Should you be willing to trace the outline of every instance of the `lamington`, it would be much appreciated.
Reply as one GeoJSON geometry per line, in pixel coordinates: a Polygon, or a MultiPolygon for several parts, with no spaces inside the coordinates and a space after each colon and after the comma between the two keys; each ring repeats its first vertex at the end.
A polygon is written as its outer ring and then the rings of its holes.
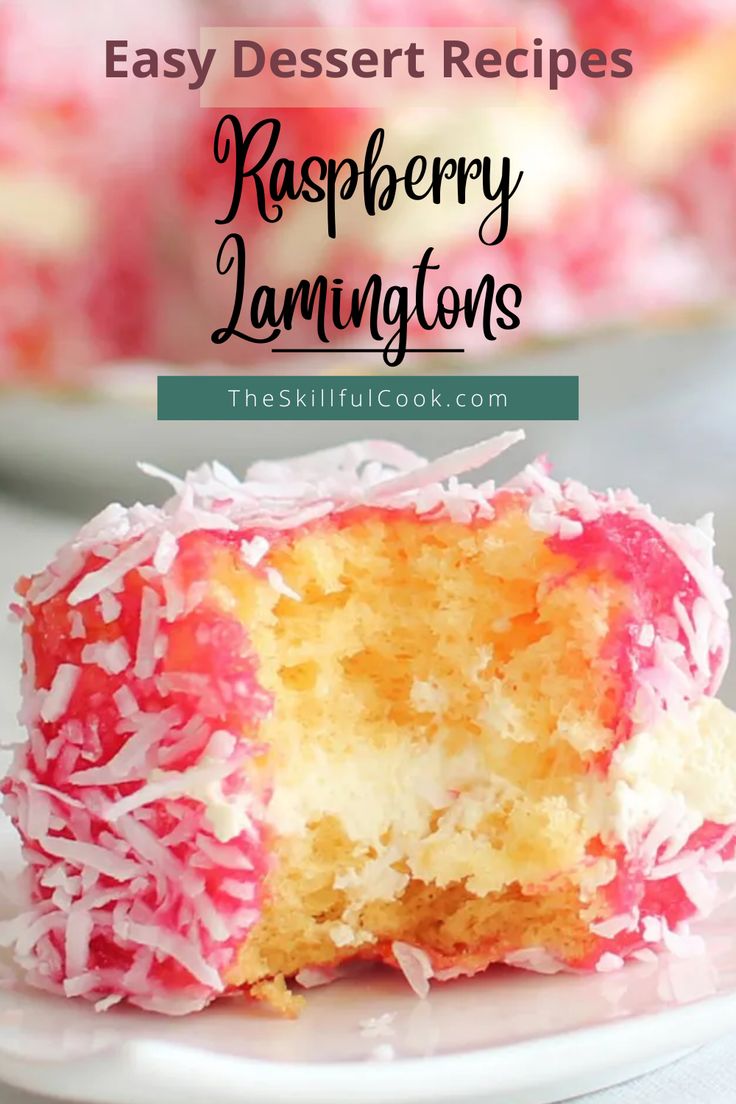
{"type": "Polygon", "coordinates": [[[401,970],[415,991],[501,963],[542,971],[609,971],[658,952],[695,953],[699,939],[688,923],[714,906],[736,847],[736,716],[715,698],[728,655],[727,587],[713,560],[712,519],[685,526],[660,519],[629,490],[594,493],[577,481],[556,482],[543,458],[500,487],[466,477],[524,436],[519,430],[428,462],[395,442],[359,442],[285,462],[256,462],[242,481],[217,462],[178,478],[144,466],[173,486],[163,507],[111,505],[79,531],[42,573],[20,580],[15,608],[24,640],[22,721],[28,733],[2,786],[5,806],[23,841],[27,906],[0,931],[30,983],[106,1007],[119,1000],[172,1015],[200,1009],[221,994],[242,991],[289,1014],[300,1004],[299,989],[331,981],[358,963],[380,962],[401,970]]]}

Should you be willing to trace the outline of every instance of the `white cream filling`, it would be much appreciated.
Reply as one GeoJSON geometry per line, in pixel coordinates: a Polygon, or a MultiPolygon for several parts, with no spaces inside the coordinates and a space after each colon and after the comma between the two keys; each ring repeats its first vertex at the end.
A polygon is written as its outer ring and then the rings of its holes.
{"type": "Polygon", "coordinates": [[[267,814],[270,825],[281,835],[304,835],[310,824],[330,815],[339,820],[349,838],[368,847],[383,849],[387,834],[397,839],[423,836],[428,830],[431,816],[437,810],[445,808],[452,802],[452,790],[465,788],[478,778],[482,767],[480,755],[471,751],[449,760],[439,742],[419,749],[408,743],[399,747],[386,748],[378,755],[373,746],[355,748],[341,756],[327,755],[318,748],[310,749],[299,764],[285,764],[279,773],[267,814]]]}
{"type": "Polygon", "coordinates": [[[681,809],[682,819],[677,836],[690,824],[693,831],[705,821],[727,823],[736,820],[736,715],[717,699],[703,698],[682,716],[667,715],[650,731],[641,731],[615,753],[610,776],[610,790],[605,802],[603,831],[607,822],[609,831],[629,847],[635,847],[647,827],[677,806],[681,809]]]}
{"type": "MultiPolygon", "coordinates": [[[[353,749],[341,756],[326,756],[318,747],[305,748],[300,760],[280,765],[267,815],[271,827],[281,836],[302,835],[320,818],[333,815],[356,846],[356,869],[337,875],[335,887],[345,890],[350,903],[335,934],[343,946],[347,937],[344,924],[353,928],[355,939],[371,937],[357,932],[357,914],[366,902],[399,897],[409,879],[403,868],[420,877],[427,874],[422,848],[431,834],[446,830],[448,855],[455,837],[478,824],[486,812],[515,789],[506,781],[488,773],[488,760],[480,743],[458,755],[449,755],[438,741],[421,747],[408,743],[376,753],[375,747],[353,749]]],[[[627,848],[642,855],[651,868],[676,855],[692,832],[708,819],[724,824],[736,819],[736,715],[715,699],[703,699],[682,717],[665,716],[651,732],[642,731],[616,752],[607,780],[591,778],[581,786],[578,809],[586,839],[599,833],[605,840],[621,840],[627,848]]],[[[586,872],[584,891],[587,895],[611,879],[616,869],[605,860],[586,872]]],[[[506,728],[508,744],[526,740],[512,725],[506,728]]],[[[434,697],[424,685],[416,692],[424,699],[434,697]]],[[[485,891],[474,877],[477,893],[485,891]]]]}

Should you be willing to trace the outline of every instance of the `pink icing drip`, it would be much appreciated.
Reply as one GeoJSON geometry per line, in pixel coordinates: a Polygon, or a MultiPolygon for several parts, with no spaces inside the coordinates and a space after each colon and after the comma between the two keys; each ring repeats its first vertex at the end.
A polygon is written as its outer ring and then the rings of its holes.
{"type": "MultiPolygon", "coordinates": [[[[600,518],[582,523],[583,531],[579,536],[563,539],[559,536],[551,536],[547,542],[554,552],[573,557],[579,570],[592,570],[609,573],[633,587],[633,605],[610,633],[605,651],[624,687],[616,732],[618,740],[626,740],[631,734],[633,726],[632,713],[638,687],[638,672],[650,666],[653,660],[654,639],[649,643],[640,643],[638,638],[641,627],[649,623],[661,634],[679,641],[686,649],[688,642],[672,615],[674,599],[678,597],[689,614],[700,591],[680,559],[655,528],[646,520],[621,512],[603,514],[600,518]]],[[[567,516],[580,520],[576,511],[570,511],[567,516]]],[[[695,666],[690,662],[689,669],[694,676],[695,666]]],[[[717,656],[713,655],[713,664],[717,664],[717,656]]]]}

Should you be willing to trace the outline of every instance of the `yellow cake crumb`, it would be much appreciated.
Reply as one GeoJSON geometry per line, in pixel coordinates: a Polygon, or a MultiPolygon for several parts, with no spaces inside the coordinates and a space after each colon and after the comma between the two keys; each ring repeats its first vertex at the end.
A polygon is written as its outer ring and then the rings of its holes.
{"type": "Polygon", "coordinates": [[[252,985],[250,992],[255,999],[262,1001],[285,1018],[296,1018],[304,1006],[305,998],[301,995],[293,993],[288,987],[283,976],[278,976],[271,979],[263,980],[252,985]]]}
{"type": "Polygon", "coordinates": [[[258,733],[268,748],[265,772],[274,781],[267,816],[272,832],[273,868],[267,879],[264,912],[229,973],[230,983],[262,986],[264,979],[290,977],[301,967],[332,964],[357,954],[383,956],[392,939],[421,945],[438,955],[458,959],[484,948],[488,958],[501,958],[510,947],[544,945],[569,960],[585,953],[590,938],[580,910],[595,898],[595,865],[584,865],[590,840],[584,778],[614,737],[608,722],[616,705],[614,676],[600,655],[602,642],[628,599],[625,586],[593,572],[571,571],[572,561],[548,549],[544,534],[530,530],[522,510],[513,509],[498,520],[469,527],[451,522],[360,515],[337,528],[320,526],[272,549],[267,561],[301,599],[284,596],[224,552],[216,568],[219,601],[240,613],[259,657],[261,682],[274,694],[274,711],[258,733]]]}

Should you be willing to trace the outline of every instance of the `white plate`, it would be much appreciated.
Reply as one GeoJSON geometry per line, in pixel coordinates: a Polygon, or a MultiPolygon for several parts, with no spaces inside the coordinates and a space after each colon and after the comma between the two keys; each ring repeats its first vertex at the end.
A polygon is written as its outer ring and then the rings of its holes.
{"type": "MultiPolygon", "coordinates": [[[[205,1012],[182,1019],[169,1019],[124,1008],[97,1015],[89,1005],[21,988],[0,989],[0,1080],[54,1098],[106,1104],[311,1104],[433,1104],[481,1100],[486,1104],[543,1104],[617,1083],[651,1070],[736,1027],[736,908],[733,904],[700,926],[707,954],[689,959],[663,957],[655,963],[632,964],[616,974],[541,976],[500,967],[482,977],[436,985],[425,1002],[414,997],[400,977],[381,969],[307,993],[307,1008],[297,1021],[281,1021],[239,999],[224,1000],[205,1012]]],[[[16,851],[5,824],[0,823],[0,864],[8,868],[16,851]]]]}

